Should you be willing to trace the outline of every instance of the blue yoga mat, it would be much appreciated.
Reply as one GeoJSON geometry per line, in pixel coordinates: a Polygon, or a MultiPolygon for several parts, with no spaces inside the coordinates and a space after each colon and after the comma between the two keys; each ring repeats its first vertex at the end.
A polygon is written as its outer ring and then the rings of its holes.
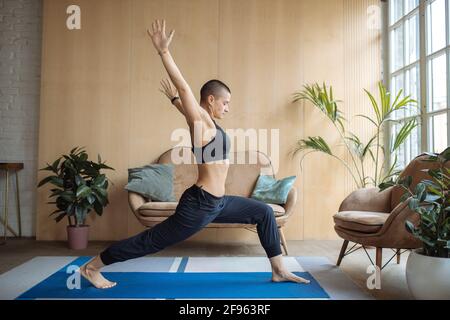
{"type": "Polygon", "coordinates": [[[77,259],[21,295],[17,299],[78,299],[152,299],[156,298],[175,299],[180,298],[184,299],[259,298],[310,298],[314,299],[323,298],[330,298],[315,279],[307,272],[294,272],[298,275],[311,281],[308,285],[287,282],[281,283],[275,283],[271,281],[271,272],[265,272],[165,272],[105,272],[104,276],[108,279],[118,283],[115,287],[108,289],[97,289],[81,276],[81,288],[69,290],[67,286],[67,280],[72,274],[66,272],[68,265],[83,265],[89,258],[83,257],[77,259]]]}

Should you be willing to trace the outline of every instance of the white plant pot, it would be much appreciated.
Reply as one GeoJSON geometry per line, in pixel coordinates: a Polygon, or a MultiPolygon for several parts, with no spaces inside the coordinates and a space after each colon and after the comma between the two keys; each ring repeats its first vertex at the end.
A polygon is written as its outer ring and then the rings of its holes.
{"type": "Polygon", "coordinates": [[[422,249],[416,249],[409,255],[406,267],[406,276],[408,287],[414,298],[423,300],[430,299],[450,299],[450,258],[444,258],[427,256],[422,254],[422,249]]]}

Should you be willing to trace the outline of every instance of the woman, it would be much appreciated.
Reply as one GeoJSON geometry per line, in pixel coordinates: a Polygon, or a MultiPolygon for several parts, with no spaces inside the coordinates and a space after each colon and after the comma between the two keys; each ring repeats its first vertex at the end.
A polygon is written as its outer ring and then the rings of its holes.
{"type": "Polygon", "coordinates": [[[202,88],[200,106],[196,100],[190,88],[177,67],[169,51],[169,46],[174,34],[174,29],[167,38],[165,30],[165,21],[156,20],[152,25],[152,31],[147,31],[176,90],[172,88],[168,81],[162,83],[166,94],[185,117],[190,129],[193,152],[198,164],[198,181],[182,193],[174,214],[159,224],[135,236],[115,243],[79,269],[81,274],[97,288],[111,288],[117,284],[102,277],[100,270],[103,266],[157,252],[167,247],[190,237],[211,222],[224,223],[247,223],[256,224],[260,241],[270,261],[272,269],[272,282],[290,281],[301,283],[309,283],[309,281],[295,275],[287,270],[283,264],[278,230],[272,207],[262,202],[249,198],[225,195],[225,182],[229,165],[228,155],[230,142],[228,137],[221,127],[217,125],[214,118],[221,119],[228,110],[231,96],[230,89],[223,83],[217,80],[208,81],[202,88]],[[178,89],[179,97],[175,96],[178,89]]]}

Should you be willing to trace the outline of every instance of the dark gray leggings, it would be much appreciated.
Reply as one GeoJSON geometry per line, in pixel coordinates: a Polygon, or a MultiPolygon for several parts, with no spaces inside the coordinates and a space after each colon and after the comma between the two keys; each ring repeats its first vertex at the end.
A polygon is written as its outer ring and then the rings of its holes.
{"type": "Polygon", "coordinates": [[[101,261],[106,265],[151,254],[184,240],[195,234],[211,222],[220,223],[233,223],[256,224],[259,238],[268,258],[282,254],[278,229],[272,208],[264,202],[249,198],[239,196],[225,195],[221,197],[214,196],[195,184],[189,188],[185,190],[179,200],[175,213],[160,223],[132,237],[117,242],[113,244],[100,254],[101,261]]]}

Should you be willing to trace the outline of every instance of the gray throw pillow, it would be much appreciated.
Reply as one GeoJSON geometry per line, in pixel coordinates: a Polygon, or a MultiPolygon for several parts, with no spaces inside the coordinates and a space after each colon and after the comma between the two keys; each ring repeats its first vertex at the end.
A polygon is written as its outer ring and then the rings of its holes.
{"type": "Polygon", "coordinates": [[[135,192],[153,201],[162,202],[177,202],[173,192],[173,178],[174,164],[152,164],[150,165],[146,165],[142,167],[132,168],[128,168],[128,183],[125,187],[126,190],[135,192]]]}

